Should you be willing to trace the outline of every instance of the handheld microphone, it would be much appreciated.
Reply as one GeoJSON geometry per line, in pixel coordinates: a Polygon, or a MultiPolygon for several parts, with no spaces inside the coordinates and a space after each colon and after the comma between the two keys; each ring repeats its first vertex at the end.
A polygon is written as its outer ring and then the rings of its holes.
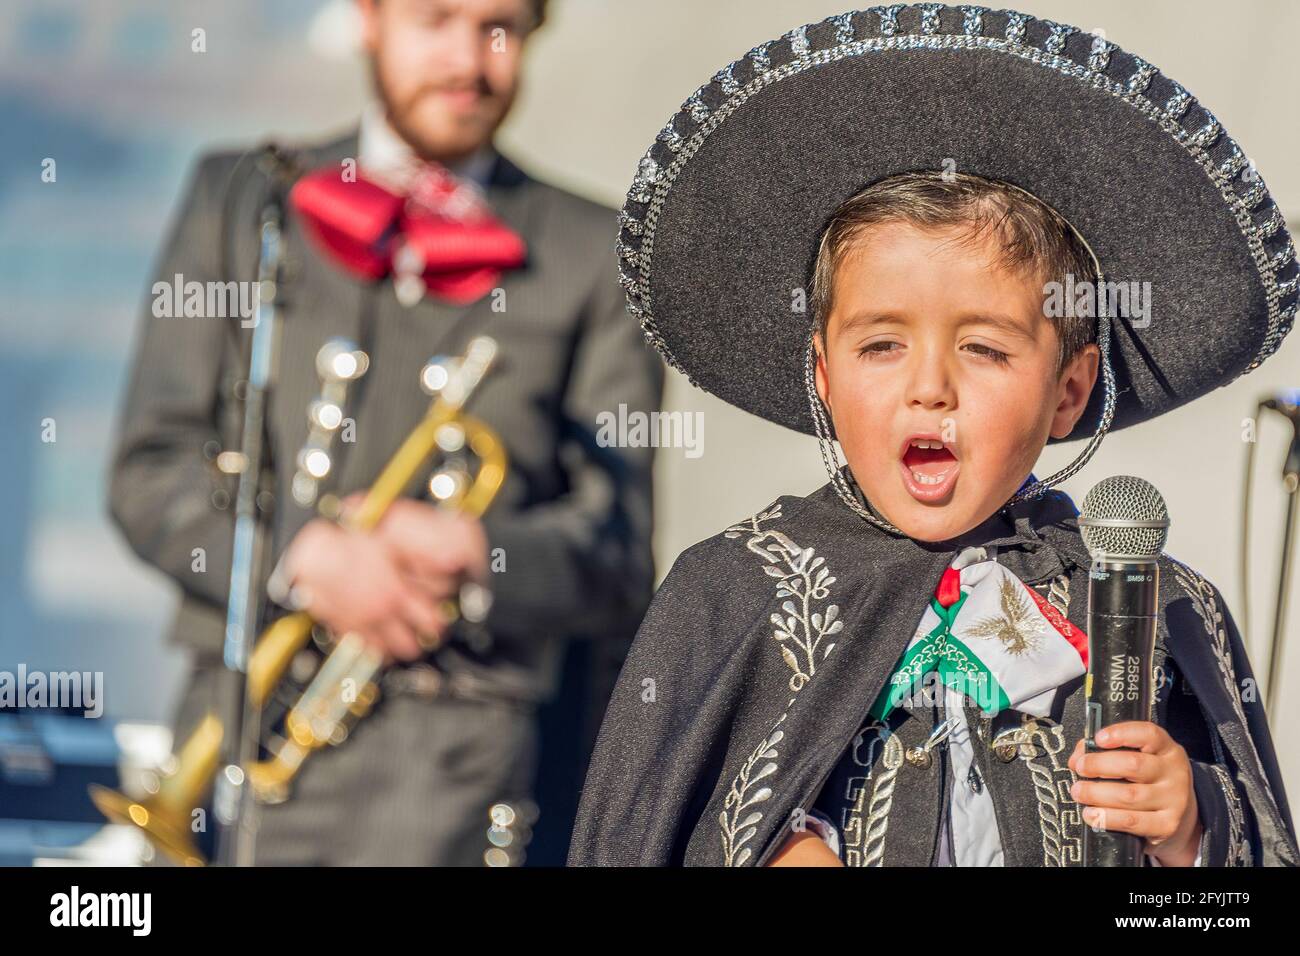
{"type": "MultiPolygon", "coordinates": [[[[1086,682],[1086,753],[1106,751],[1095,743],[1095,734],[1103,727],[1124,721],[1148,721],[1152,719],[1154,658],[1158,605],[1159,570],[1156,562],[1166,540],[1169,521],[1166,504],[1157,490],[1147,481],[1133,476],[1114,476],[1097,483],[1085,497],[1078,520],[1083,541],[1093,560],[1090,571],[1088,620],[1089,666],[1086,682]]],[[[1132,834],[1100,830],[1088,825],[1083,838],[1083,866],[1104,867],[1142,866],[1143,838],[1132,834]]]]}

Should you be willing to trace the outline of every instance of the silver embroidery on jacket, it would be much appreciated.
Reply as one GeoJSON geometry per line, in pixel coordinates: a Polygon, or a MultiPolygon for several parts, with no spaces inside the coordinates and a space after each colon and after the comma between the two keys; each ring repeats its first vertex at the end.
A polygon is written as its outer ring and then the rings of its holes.
{"type": "Polygon", "coordinates": [[[1070,602],[1069,587],[1070,579],[1068,575],[1063,573],[1051,581],[1047,598],[1048,602],[1058,609],[1063,617],[1068,618],[1068,611],[1070,602]]]}
{"type": "Polygon", "coordinates": [[[752,858],[752,849],[744,845],[757,833],[757,825],[763,818],[763,812],[755,808],[769,799],[773,793],[768,786],[755,787],[777,771],[778,746],[785,736],[779,725],[786,719],[787,713],[783,713],[765,737],[751,753],[732,784],[719,819],[721,827],[725,866],[742,866],[752,858]]]}
{"type": "Polygon", "coordinates": [[[1253,857],[1240,798],[1231,777],[1225,767],[1219,764],[1210,764],[1210,768],[1214,773],[1224,794],[1228,812],[1228,825],[1227,854],[1224,866],[1253,866],[1253,857]]]}
{"type": "MultiPolygon", "coordinates": [[[[1249,726],[1242,704],[1241,695],[1232,660],[1231,651],[1222,613],[1219,609],[1214,587],[1196,571],[1173,558],[1169,558],[1174,568],[1175,577],[1191,601],[1210,639],[1209,644],[1218,664],[1219,672],[1236,717],[1243,731],[1255,769],[1270,800],[1277,806],[1268,778],[1248,730],[1249,726]]],[[[1217,753],[1222,753],[1217,732],[1212,733],[1217,753]]]]}
{"type": "Polygon", "coordinates": [[[999,735],[998,744],[1007,743],[1018,745],[1020,758],[1025,764],[1030,774],[1038,806],[1044,866],[1057,867],[1077,865],[1081,862],[1082,836],[1080,807],[1070,795],[1070,788],[1076,779],[1075,774],[1060,757],[1066,750],[1064,728],[1049,718],[1035,718],[1023,714],[1023,726],[999,735]]]}
{"type": "MultiPolygon", "coordinates": [[[[788,684],[796,694],[815,674],[817,662],[825,660],[835,646],[834,641],[822,642],[843,630],[838,604],[818,605],[826,600],[836,579],[812,548],[801,548],[783,532],[762,528],[763,523],[782,519],[782,505],[779,501],[745,521],[724,530],[724,537],[731,539],[747,536],[746,547],[764,560],[763,572],[775,579],[776,595],[783,613],[773,613],[770,618],[783,660],[794,672],[788,684]]],[[[740,866],[754,858],[750,847],[743,845],[753,838],[765,813],[757,807],[772,797],[770,786],[752,789],[756,783],[778,772],[778,746],[784,735],[780,727],[787,717],[793,696],[766,736],[752,752],[733,781],[720,818],[725,866],[740,866]],[[755,769],[760,759],[767,761],[755,769]]]]}
{"type": "Polygon", "coordinates": [[[843,627],[838,604],[829,604],[819,611],[818,603],[826,600],[836,579],[825,565],[824,558],[816,556],[813,548],[801,548],[781,531],[761,529],[761,522],[781,518],[780,502],[744,523],[726,529],[725,536],[732,539],[748,533],[747,547],[767,562],[763,571],[775,580],[776,598],[785,598],[780,607],[781,613],[772,613],[773,638],[780,644],[782,658],[794,673],[790,680],[790,688],[797,693],[816,672],[816,664],[827,657],[835,646],[834,640],[823,645],[824,640],[839,633],[843,627]]]}
{"type": "Polygon", "coordinates": [[[885,842],[896,776],[904,761],[904,755],[901,739],[882,725],[875,725],[885,744],[881,760],[882,769],[873,772],[874,779],[869,790],[865,785],[860,789],[858,798],[850,814],[851,824],[854,828],[855,845],[845,842],[845,866],[879,867],[883,865],[885,842]]]}

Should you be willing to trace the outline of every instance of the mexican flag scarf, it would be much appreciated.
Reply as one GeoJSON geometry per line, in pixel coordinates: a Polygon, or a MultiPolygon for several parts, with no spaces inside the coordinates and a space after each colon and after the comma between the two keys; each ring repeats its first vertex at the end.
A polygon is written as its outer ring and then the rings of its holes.
{"type": "Polygon", "coordinates": [[[868,714],[881,722],[907,698],[919,693],[932,671],[944,685],[966,694],[989,716],[1009,708],[1039,717],[1048,714],[1058,686],[1087,672],[1087,636],[1011,571],[990,558],[984,548],[965,548],[944,571],[915,634],[890,681],[885,685],[868,714]]]}

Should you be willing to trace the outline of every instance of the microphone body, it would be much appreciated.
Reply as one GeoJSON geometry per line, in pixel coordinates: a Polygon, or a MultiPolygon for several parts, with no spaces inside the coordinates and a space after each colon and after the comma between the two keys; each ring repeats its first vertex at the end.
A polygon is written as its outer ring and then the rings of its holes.
{"type": "MultiPolygon", "coordinates": [[[[1099,559],[1094,561],[1090,570],[1088,624],[1089,668],[1086,680],[1086,723],[1085,750],[1090,753],[1106,751],[1095,743],[1096,732],[1107,725],[1128,721],[1148,721],[1152,719],[1154,657],[1157,621],[1159,570],[1155,562],[1099,559]]],[[[1119,867],[1142,866],[1143,838],[1127,833],[1106,831],[1088,827],[1083,834],[1083,866],[1119,867]]]]}
{"type": "MultiPolygon", "coordinates": [[[[1086,682],[1085,749],[1087,753],[1105,752],[1095,741],[1098,730],[1115,723],[1153,720],[1155,647],[1159,608],[1159,560],[1170,523],[1164,499],[1150,483],[1132,476],[1115,476],[1098,483],[1085,497],[1078,520],[1081,535],[1092,559],[1089,578],[1088,628],[1089,660],[1086,682]]],[[[1088,867],[1139,867],[1143,865],[1143,837],[1087,826],[1083,832],[1082,861],[1088,867]]]]}

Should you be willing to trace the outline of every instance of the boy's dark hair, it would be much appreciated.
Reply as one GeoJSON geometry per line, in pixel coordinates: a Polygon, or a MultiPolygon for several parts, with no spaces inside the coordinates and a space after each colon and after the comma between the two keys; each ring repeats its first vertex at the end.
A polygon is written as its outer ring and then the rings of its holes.
{"type": "MultiPolygon", "coordinates": [[[[924,228],[964,226],[963,241],[975,241],[989,229],[1000,241],[1000,265],[1045,282],[1063,282],[1069,273],[1076,283],[1097,281],[1093,258],[1069,224],[1054,210],[1030,194],[1004,183],[971,174],[920,171],[900,174],[880,180],[839,204],[823,233],[814,269],[811,298],[815,325],[823,340],[833,303],[833,282],[836,271],[863,231],[874,225],[899,220],[924,228]]],[[[1095,318],[1068,315],[1050,318],[1060,343],[1058,371],[1086,344],[1095,339],[1095,318]]]]}

